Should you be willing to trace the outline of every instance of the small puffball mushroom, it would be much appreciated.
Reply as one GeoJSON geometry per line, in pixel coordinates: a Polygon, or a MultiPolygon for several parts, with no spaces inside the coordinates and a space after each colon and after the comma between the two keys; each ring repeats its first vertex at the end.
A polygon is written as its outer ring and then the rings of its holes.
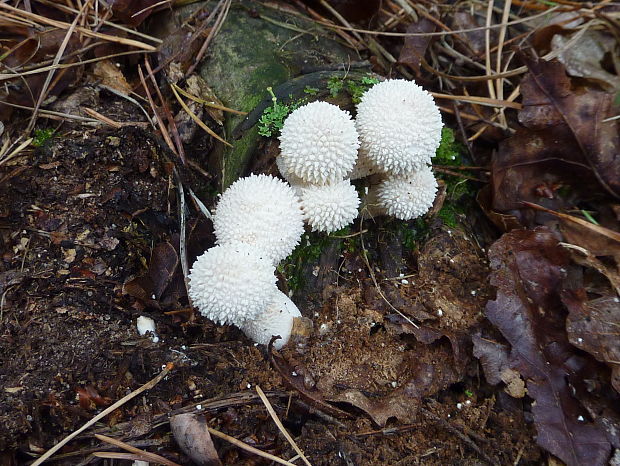
{"type": "Polygon", "coordinates": [[[395,175],[411,173],[431,163],[431,159],[440,143],[442,126],[441,114],[431,95],[412,81],[400,80],[388,80],[375,85],[363,95],[357,107],[356,125],[359,135],[362,149],[376,166],[386,173],[395,175]]]}
{"type": "Polygon", "coordinates": [[[402,220],[410,220],[421,216],[427,212],[433,204],[438,189],[438,185],[430,167],[424,166],[422,169],[409,175],[401,177],[397,176],[393,176],[381,182],[377,187],[376,194],[376,198],[380,207],[388,214],[402,220]]]}
{"type": "Polygon", "coordinates": [[[350,180],[345,180],[333,184],[321,186],[308,186],[299,188],[300,196],[302,200],[302,207],[304,214],[304,218],[313,230],[330,233],[338,230],[350,224],[358,215],[359,198],[355,188],[350,182],[350,180]]]}
{"type": "Polygon", "coordinates": [[[279,137],[281,154],[278,166],[285,177],[292,174],[306,182],[320,185],[340,181],[345,178],[352,169],[356,161],[359,142],[355,125],[349,113],[332,104],[325,102],[317,101],[305,105],[293,111],[285,120],[279,137]]]}
{"type": "Polygon", "coordinates": [[[299,199],[292,188],[284,182],[271,176],[263,175],[252,175],[236,181],[223,193],[218,203],[213,219],[214,229],[218,244],[226,244],[232,242],[241,242],[249,244],[264,252],[265,256],[275,265],[289,255],[297,245],[304,230],[303,215],[299,199]]]}
{"type": "Polygon", "coordinates": [[[213,247],[197,258],[193,265],[189,275],[189,296],[202,315],[217,323],[241,325],[248,320],[254,319],[262,313],[278,292],[276,284],[275,269],[271,261],[252,245],[238,242],[213,247]]]}
{"type": "Polygon", "coordinates": [[[268,306],[266,310],[255,319],[247,321],[240,327],[247,337],[260,344],[267,345],[273,336],[279,335],[282,338],[274,341],[274,348],[279,350],[288,343],[293,327],[294,318],[302,316],[296,305],[282,292],[278,292],[268,306]]]}

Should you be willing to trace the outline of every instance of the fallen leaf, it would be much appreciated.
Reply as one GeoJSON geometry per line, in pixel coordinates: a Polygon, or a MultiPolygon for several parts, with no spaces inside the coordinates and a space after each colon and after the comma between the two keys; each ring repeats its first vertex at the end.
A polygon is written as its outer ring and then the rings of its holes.
{"type": "Polygon", "coordinates": [[[523,109],[518,114],[519,121],[523,126],[513,135],[500,143],[491,165],[492,197],[492,211],[513,213],[524,208],[520,202],[527,201],[543,205],[555,210],[573,206],[581,199],[591,199],[603,190],[615,197],[620,196],[620,165],[617,154],[620,147],[620,128],[617,120],[604,121],[607,117],[617,115],[613,94],[591,89],[574,89],[561,62],[523,57],[530,71],[522,80],[523,109]]]}
{"type": "Polygon", "coordinates": [[[502,375],[509,363],[509,347],[503,344],[484,338],[479,335],[472,335],[473,349],[473,355],[480,360],[487,382],[493,385],[496,385],[504,381],[502,375]]]}
{"type": "Polygon", "coordinates": [[[153,8],[161,1],[157,0],[112,0],[109,2],[115,17],[120,19],[131,26],[136,26],[140,24],[149,16],[153,13],[154,9],[153,8]]]}
{"type": "Polygon", "coordinates": [[[94,77],[99,80],[101,84],[121,92],[128,95],[132,93],[132,86],[127,81],[121,70],[110,60],[108,59],[96,62],[93,68],[94,77]]]}
{"type": "Polygon", "coordinates": [[[153,284],[153,293],[156,299],[160,299],[165,290],[172,280],[179,265],[179,259],[176,249],[168,242],[157,244],[152,252],[148,274],[153,284]]]}
{"type": "Polygon", "coordinates": [[[217,466],[222,464],[215,448],[204,416],[198,416],[188,413],[171,416],[170,423],[172,433],[177,443],[183,452],[198,466],[217,466]]]}
{"type": "Polygon", "coordinates": [[[569,75],[594,80],[611,92],[620,87],[620,77],[605,70],[602,65],[606,55],[613,53],[616,45],[616,38],[601,31],[589,29],[584,33],[579,31],[567,36],[559,34],[554,35],[551,41],[551,50],[560,51],[558,59],[565,67],[569,75]],[[576,43],[570,43],[573,37],[579,33],[576,43]]]}
{"type": "Polygon", "coordinates": [[[80,407],[86,410],[93,410],[101,406],[105,406],[109,404],[111,400],[108,398],[102,397],[92,385],[88,385],[84,387],[80,387],[76,389],[79,401],[80,407]]]}
{"type": "Polygon", "coordinates": [[[602,186],[615,197],[620,197],[620,165],[617,160],[618,148],[620,144],[620,138],[617,121],[603,122],[605,118],[617,114],[613,109],[614,94],[587,89],[573,89],[570,80],[566,74],[564,66],[556,60],[546,61],[542,59],[525,57],[529,72],[521,82],[521,90],[523,97],[523,108],[519,113],[519,121],[529,129],[543,129],[558,125],[565,128],[569,137],[567,143],[575,146],[563,158],[577,160],[581,159],[593,172],[602,186]]]}
{"type": "Polygon", "coordinates": [[[563,295],[563,301],[569,310],[569,314],[567,318],[567,332],[571,344],[589,353],[599,361],[606,363],[611,369],[611,383],[615,390],[620,393],[620,299],[616,296],[606,296],[588,301],[585,291],[581,290],[577,292],[568,292],[563,295]]]}
{"type": "Polygon", "coordinates": [[[497,287],[496,300],[487,302],[486,316],[501,332],[511,346],[509,368],[519,372],[526,381],[528,395],[536,401],[531,405],[534,422],[538,432],[537,443],[570,466],[583,464],[596,465],[606,465],[611,451],[611,446],[603,429],[598,425],[588,420],[589,414],[574,396],[568,381],[569,377],[579,378],[580,371],[588,367],[588,363],[581,355],[577,354],[569,343],[564,324],[564,310],[560,297],[567,275],[568,255],[558,244],[558,240],[551,230],[543,227],[532,231],[519,229],[506,234],[490,247],[491,284],[497,287]]]}
{"type": "MultiPolygon", "coordinates": [[[[431,36],[405,36],[404,43],[399,55],[398,62],[408,66],[419,76],[421,60],[424,56],[431,40],[431,36]]],[[[418,21],[407,25],[406,33],[430,33],[436,31],[436,24],[426,18],[422,18],[418,21]]]]}

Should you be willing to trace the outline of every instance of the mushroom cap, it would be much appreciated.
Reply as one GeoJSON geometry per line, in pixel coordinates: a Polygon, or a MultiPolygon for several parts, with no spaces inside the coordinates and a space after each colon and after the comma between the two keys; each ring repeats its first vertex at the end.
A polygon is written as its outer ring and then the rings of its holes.
{"type": "Polygon", "coordinates": [[[293,174],[306,182],[314,184],[326,184],[344,179],[352,169],[355,163],[359,146],[358,134],[350,114],[336,106],[326,102],[316,101],[297,108],[285,119],[279,140],[281,151],[279,165],[280,169],[285,177],[289,174],[293,174]]]}
{"type": "Polygon", "coordinates": [[[247,337],[260,344],[267,345],[273,336],[278,335],[282,337],[274,342],[274,348],[280,349],[287,344],[290,337],[293,326],[293,318],[302,316],[296,305],[282,292],[278,292],[271,301],[266,310],[255,319],[247,321],[240,327],[247,337]]]}
{"type": "Polygon", "coordinates": [[[433,204],[437,192],[438,186],[437,182],[429,166],[425,166],[417,172],[404,176],[393,176],[381,182],[377,187],[376,196],[379,205],[390,215],[402,220],[410,220],[421,216],[427,212],[433,204]]]}
{"type": "Polygon", "coordinates": [[[189,296],[202,315],[217,323],[242,325],[245,321],[255,318],[263,312],[278,292],[276,284],[275,269],[269,259],[265,257],[252,245],[238,242],[214,246],[196,259],[189,274],[189,296]]]}
{"type": "Polygon", "coordinates": [[[321,231],[329,233],[336,231],[350,224],[358,216],[358,208],[360,201],[356,190],[349,180],[344,180],[329,185],[317,186],[311,185],[299,188],[305,220],[315,231],[321,231]]]}
{"type": "Polygon", "coordinates": [[[384,172],[395,175],[410,173],[417,170],[430,163],[440,142],[442,125],[441,114],[431,95],[412,81],[400,80],[387,80],[375,85],[363,95],[357,107],[356,125],[361,143],[361,147],[367,154],[369,159],[384,172]]]}
{"type": "Polygon", "coordinates": [[[214,229],[218,244],[227,244],[233,242],[242,242],[257,247],[275,265],[290,254],[297,245],[304,230],[302,212],[299,198],[288,184],[274,177],[260,174],[241,178],[231,185],[222,195],[218,203],[213,219],[214,229]]]}

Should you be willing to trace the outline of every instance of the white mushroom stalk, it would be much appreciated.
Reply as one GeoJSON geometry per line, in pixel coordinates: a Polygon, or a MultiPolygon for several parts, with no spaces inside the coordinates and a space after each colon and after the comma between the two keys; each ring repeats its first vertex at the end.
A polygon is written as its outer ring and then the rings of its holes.
{"type": "Polygon", "coordinates": [[[385,173],[395,175],[412,173],[431,163],[431,159],[439,145],[441,138],[442,121],[439,110],[430,94],[412,81],[400,80],[387,80],[375,85],[363,95],[357,107],[356,125],[360,139],[362,150],[373,164],[385,173]]]}
{"type": "Polygon", "coordinates": [[[218,203],[214,217],[214,229],[218,244],[227,244],[233,242],[241,242],[254,246],[275,265],[289,255],[297,245],[304,230],[303,223],[303,215],[299,199],[292,188],[286,183],[274,177],[265,175],[252,175],[236,181],[223,193],[218,203]]]}
{"type": "Polygon", "coordinates": [[[279,350],[289,342],[293,328],[294,319],[302,316],[296,305],[283,293],[279,292],[274,297],[272,301],[268,306],[266,310],[255,319],[248,321],[240,327],[247,337],[251,339],[256,343],[266,345],[270,342],[273,336],[281,336],[274,343],[274,348],[279,350]]]}
{"type": "Polygon", "coordinates": [[[202,315],[217,323],[243,325],[246,321],[254,319],[263,313],[278,291],[276,284],[275,269],[270,260],[255,247],[244,243],[237,242],[216,246],[208,250],[195,261],[189,275],[189,296],[202,315]]]}
{"type": "Polygon", "coordinates": [[[286,177],[293,175],[305,182],[319,185],[331,183],[343,180],[352,169],[355,163],[359,146],[358,134],[350,114],[336,106],[325,102],[317,101],[305,105],[293,111],[285,120],[280,137],[280,153],[278,164],[282,173],[286,177]]]}
{"type": "Polygon", "coordinates": [[[333,184],[321,186],[316,186],[312,185],[298,188],[301,196],[304,218],[311,228],[316,231],[320,231],[330,233],[341,229],[350,224],[358,216],[358,209],[360,201],[356,190],[349,180],[345,180],[333,184]]]}

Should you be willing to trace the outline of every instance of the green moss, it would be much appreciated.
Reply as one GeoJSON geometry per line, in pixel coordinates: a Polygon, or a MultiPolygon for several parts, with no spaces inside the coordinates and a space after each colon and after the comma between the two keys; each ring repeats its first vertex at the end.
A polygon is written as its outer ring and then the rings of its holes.
{"type": "Polygon", "coordinates": [[[281,263],[278,267],[278,272],[284,276],[287,282],[289,289],[294,292],[302,288],[304,284],[304,265],[318,262],[322,252],[331,240],[329,236],[315,232],[311,232],[303,235],[300,243],[286,260],[281,263]]]}
{"type": "Polygon", "coordinates": [[[258,134],[265,137],[277,136],[280,132],[287,116],[293,111],[308,101],[306,99],[299,99],[295,101],[292,101],[292,96],[289,96],[290,103],[279,102],[273,91],[272,87],[267,87],[267,90],[271,96],[272,104],[264,110],[258,122],[258,134]]]}
{"type": "Polygon", "coordinates": [[[377,78],[370,76],[365,76],[357,80],[356,80],[334,76],[328,80],[327,87],[333,97],[337,97],[345,89],[351,97],[353,103],[355,104],[359,103],[364,93],[371,87],[379,82],[377,78]]]}
{"type": "Polygon", "coordinates": [[[441,141],[433,161],[434,163],[444,165],[454,165],[452,166],[462,165],[463,162],[462,157],[463,148],[461,144],[456,141],[453,130],[445,126],[442,130],[441,141]]]}
{"type": "Polygon", "coordinates": [[[329,78],[327,85],[328,90],[329,90],[332,97],[336,97],[342,90],[344,87],[344,80],[337,76],[336,76],[329,78]]]}
{"type": "Polygon", "coordinates": [[[304,89],[304,93],[313,96],[317,95],[320,90],[320,89],[309,86],[306,86],[304,89]]]}
{"type": "Polygon", "coordinates": [[[44,129],[35,129],[32,144],[35,147],[42,147],[52,139],[54,135],[55,131],[50,128],[44,129]]]}
{"type": "MultiPolygon", "coordinates": [[[[473,200],[475,193],[475,188],[470,180],[461,177],[439,172],[435,175],[446,183],[446,196],[443,207],[437,214],[446,226],[453,229],[458,228],[459,222],[458,216],[465,215],[464,205],[473,200]]],[[[440,145],[433,160],[434,164],[448,167],[453,166],[462,166],[467,164],[463,156],[465,149],[462,144],[455,140],[454,133],[452,129],[445,127],[442,130],[442,136],[440,145]]]]}

